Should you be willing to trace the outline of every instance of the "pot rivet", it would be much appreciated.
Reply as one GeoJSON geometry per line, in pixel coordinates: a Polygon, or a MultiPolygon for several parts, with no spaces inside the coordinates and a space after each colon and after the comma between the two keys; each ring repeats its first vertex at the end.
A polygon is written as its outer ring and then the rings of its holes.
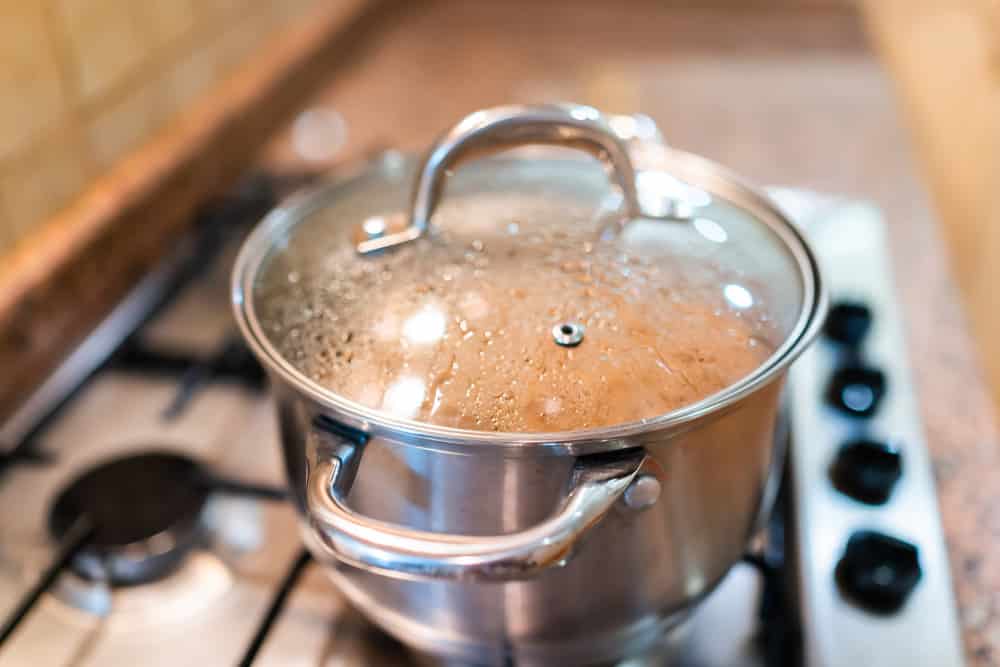
{"type": "Polygon", "coordinates": [[[582,324],[571,322],[567,322],[560,324],[556,324],[552,329],[552,336],[556,343],[565,347],[573,347],[579,344],[583,340],[585,328],[582,324]]]}
{"type": "Polygon", "coordinates": [[[631,483],[624,493],[624,501],[629,508],[636,510],[642,510],[651,506],[657,502],[661,492],[661,485],[658,479],[654,475],[645,474],[640,476],[631,483]]]}

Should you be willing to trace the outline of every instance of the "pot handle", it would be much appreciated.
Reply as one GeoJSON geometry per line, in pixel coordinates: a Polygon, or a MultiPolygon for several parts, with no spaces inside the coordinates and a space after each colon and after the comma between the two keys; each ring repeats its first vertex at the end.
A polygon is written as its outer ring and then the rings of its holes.
{"type": "Polygon", "coordinates": [[[340,446],[338,452],[310,468],[307,478],[306,498],[309,517],[326,551],[337,560],[367,570],[397,578],[505,581],[528,578],[549,567],[564,565],[582,536],[603,518],[639,475],[647,457],[641,449],[578,458],[574,468],[570,490],[556,512],[538,524],[519,532],[493,536],[462,535],[415,530],[366,517],[349,508],[344,501],[356,471],[361,445],[340,446]]]}
{"type": "Polygon", "coordinates": [[[363,241],[356,246],[361,254],[378,251],[419,238],[428,230],[431,217],[441,198],[448,172],[465,159],[528,144],[549,144],[586,150],[605,163],[610,176],[622,193],[627,219],[640,217],[641,209],[638,201],[635,172],[623,139],[616,134],[605,116],[592,107],[574,104],[554,104],[533,106],[514,105],[497,107],[472,113],[455,125],[432,146],[419,170],[416,185],[412,196],[409,226],[401,231],[363,241]]]}

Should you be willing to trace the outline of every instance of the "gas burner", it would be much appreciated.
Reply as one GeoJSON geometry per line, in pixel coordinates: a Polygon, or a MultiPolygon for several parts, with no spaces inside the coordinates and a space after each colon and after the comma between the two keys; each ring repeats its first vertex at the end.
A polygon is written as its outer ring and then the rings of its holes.
{"type": "Polygon", "coordinates": [[[189,551],[197,544],[202,533],[202,513],[211,489],[200,466],[195,460],[171,453],[152,452],[107,461],[90,469],[70,484],[57,498],[50,510],[49,527],[54,537],[61,542],[83,522],[93,529],[86,543],[72,561],[71,568],[85,579],[105,581],[114,586],[140,584],[161,578],[175,570],[189,551]]]}

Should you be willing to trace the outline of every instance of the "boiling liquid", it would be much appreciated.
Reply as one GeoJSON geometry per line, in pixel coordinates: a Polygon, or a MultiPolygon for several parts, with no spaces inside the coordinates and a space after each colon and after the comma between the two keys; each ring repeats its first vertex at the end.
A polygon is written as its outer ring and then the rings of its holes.
{"type": "Polygon", "coordinates": [[[756,369],[773,351],[774,330],[751,284],[739,281],[704,259],[629,243],[619,235],[602,236],[564,211],[568,224],[539,226],[530,233],[516,222],[497,222],[458,234],[445,232],[374,256],[359,257],[349,242],[334,246],[300,233],[292,252],[268,265],[258,291],[258,310],[267,333],[285,358],[316,382],[353,401],[399,417],[466,429],[509,432],[561,431],[611,425],[656,417],[720,391],[756,369]],[[553,338],[553,327],[568,323],[584,327],[583,340],[575,347],[560,346],[553,338]]]}

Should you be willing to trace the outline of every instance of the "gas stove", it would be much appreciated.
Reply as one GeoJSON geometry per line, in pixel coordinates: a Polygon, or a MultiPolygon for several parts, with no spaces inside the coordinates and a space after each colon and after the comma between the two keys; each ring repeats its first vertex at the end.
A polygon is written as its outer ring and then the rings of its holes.
{"type": "MultiPolygon", "coordinates": [[[[257,178],[204,216],[189,238],[138,286],[0,430],[0,664],[23,665],[295,665],[404,665],[424,662],[370,625],[349,607],[300,545],[296,515],[286,500],[275,422],[261,369],[240,343],[229,315],[229,270],[237,240],[274,200],[275,182],[257,178]]],[[[949,574],[930,466],[907,370],[900,315],[894,300],[882,222],[871,206],[778,188],[771,192],[812,238],[831,285],[834,305],[825,336],[791,371],[779,443],[788,450],[786,465],[771,493],[774,510],[749,551],[711,595],[648,656],[637,656],[627,664],[765,667],[776,665],[959,665],[962,657],[949,574]]]]}

